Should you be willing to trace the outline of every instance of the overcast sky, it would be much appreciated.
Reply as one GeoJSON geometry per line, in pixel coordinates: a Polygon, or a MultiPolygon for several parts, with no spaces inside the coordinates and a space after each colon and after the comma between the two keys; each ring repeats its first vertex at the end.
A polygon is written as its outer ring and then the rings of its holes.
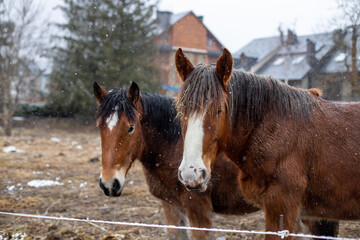
{"type": "MultiPolygon", "coordinates": [[[[223,45],[233,53],[248,43],[255,38],[274,36],[278,35],[278,28],[280,24],[285,34],[288,28],[293,29],[299,35],[318,33],[333,30],[335,26],[329,26],[329,19],[338,13],[336,0],[215,0],[160,0],[159,5],[159,10],[166,10],[174,13],[178,13],[191,10],[197,15],[202,15],[204,18],[204,23],[223,45]]],[[[53,7],[62,2],[61,0],[42,0],[51,13],[53,7]]],[[[50,15],[52,19],[58,19],[62,16],[58,12],[50,15]]]]}

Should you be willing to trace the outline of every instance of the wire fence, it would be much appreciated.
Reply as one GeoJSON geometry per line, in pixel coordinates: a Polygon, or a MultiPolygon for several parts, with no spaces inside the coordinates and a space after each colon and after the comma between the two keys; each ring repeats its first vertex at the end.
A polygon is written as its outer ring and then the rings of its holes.
{"type": "Polygon", "coordinates": [[[275,232],[266,231],[244,230],[231,229],[209,228],[205,228],[191,227],[181,226],[167,225],[151,224],[131,222],[127,222],[109,221],[101,220],[83,219],[75,218],[61,217],[38,215],[26,214],[22,213],[0,212],[0,215],[3,215],[19,217],[34,218],[52,220],[79,222],[103,224],[119,225],[124,226],[132,226],[150,228],[172,229],[185,230],[193,230],[200,231],[219,232],[240,234],[246,234],[269,235],[274,235],[278,236],[282,239],[289,236],[295,237],[306,238],[320,239],[339,240],[360,240],[360,238],[345,238],[341,237],[319,236],[307,234],[301,234],[291,233],[286,230],[275,232]]]}

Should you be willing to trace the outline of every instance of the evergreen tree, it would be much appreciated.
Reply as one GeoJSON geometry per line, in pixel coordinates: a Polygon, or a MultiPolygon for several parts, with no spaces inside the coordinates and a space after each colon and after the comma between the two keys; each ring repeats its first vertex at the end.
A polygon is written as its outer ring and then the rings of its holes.
{"type": "Polygon", "coordinates": [[[92,90],[93,81],[97,81],[106,87],[121,87],[129,85],[130,81],[135,81],[140,85],[142,90],[155,91],[160,87],[155,80],[156,73],[155,62],[156,46],[153,40],[154,38],[155,21],[152,17],[155,5],[145,0],[65,0],[65,5],[62,9],[68,19],[66,24],[58,25],[65,31],[65,46],[55,48],[53,71],[50,76],[51,88],[49,98],[49,102],[52,109],[66,116],[93,116],[96,106],[92,90]]]}

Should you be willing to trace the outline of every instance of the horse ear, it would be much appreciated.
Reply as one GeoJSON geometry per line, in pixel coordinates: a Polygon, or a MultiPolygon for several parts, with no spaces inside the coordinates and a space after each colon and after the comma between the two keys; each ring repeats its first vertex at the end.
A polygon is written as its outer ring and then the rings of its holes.
{"type": "Polygon", "coordinates": [[[184,54],[181,48],[179,48],[176,53],[175,56],[175,63],[177,71],[179,74],[182,81],[185,81],[186,79],[193,70],[194,68],[192,64],[189,60],[184,54]]]}
{"type": "Polygon", "coordinates": [[[217,60],[215,72],[218,78],[223,85],[225,87],[226,87],[231,77],[233,66],[233,59],[231,54],[225,47],[222,54],[217,60]]]}
{"type": "Polygon", "coordinates": [[[93,87],[93,91],[95,96],[98,103],[99,104],[101,104],[105,97],[107,93],[106,90],[105,90],[96,82],[94,82],[93,87]]]}
{"type": "Polygon", "coordinates": [[[136,102],[138,101],[140,92],[139,88],[136,82],[132,81],[131,85],[128,91],[128,97],[131,102],[135,105],[136,102]]]}

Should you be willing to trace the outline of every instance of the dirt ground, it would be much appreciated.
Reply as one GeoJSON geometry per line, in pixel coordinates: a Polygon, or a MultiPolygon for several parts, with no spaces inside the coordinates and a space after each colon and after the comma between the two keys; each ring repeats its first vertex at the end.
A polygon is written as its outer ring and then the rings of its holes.
{"type": "MultiPolygon", "coordinates": [[[[101,155],[100,138],[94,123],[83,123],[66,120],[40,119],[29,119],[20,122],[16,122],[12,137],[0,137],[0,211],[44,215],[60,217],[129,222],[138,222],[154,224],[165,224],[164,214],[159,200],[149,194],[140,163],[135,164],[128,174],[122,196],[118,198],[110,198],[105,196],[98,185],[101,164],[99,160],[101,155]],[[33,180],[55,180],[59,185],[39,187],[32,187],[27,184],[33,180]],[[13,145],[19,152],[4,152],[3,149],[13,145]]],[[[16,239],[100,239],[167,239],[166,229],[131,227],[103,224],[94,224],[53,220],[47,220],[0,215],[0,239],[9,239],[9,235],[16,239]]],[[[264,230],[264,217],[262,211],[244,216],[228,216],[214,215],[212,227],[249,230],[264,230]]],[[[340,236],[345,237],[360,238],[360,222],[341,222],[340,231],[340,236]]],[[[255,235],[215,233],[211,235],[216,239],[263,239],[263,236],[255,235]]]]}

